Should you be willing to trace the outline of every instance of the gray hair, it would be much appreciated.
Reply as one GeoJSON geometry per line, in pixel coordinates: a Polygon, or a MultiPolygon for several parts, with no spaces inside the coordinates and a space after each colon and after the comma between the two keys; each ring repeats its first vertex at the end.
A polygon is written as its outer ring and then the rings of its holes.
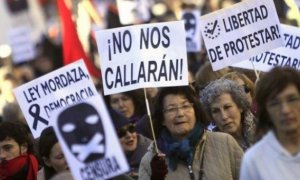
{"type": "MultiPolygon", "coordinates": [[[[254,142],[255,124],[255,118],[251,112],[250,105],[248,101],[247,100],[247,96],[243,88],[235,82],[231,80],[223,78],[210,82],[201,92],[200,95],[200,100],[209,116],[213,119],[211,113],[210,107],[213,102],[214,101],[221,95],[226,93],[230,94],[231,97],[238,107],[242,109],[241,118],[242,132],[248,144],[253,144],[254,142]]],[[[243,149],[247,149],[250,145],[246,145],[240,144],[243,149]]]]}
{"type": "MultiPolygon", "coordinates": [[[[247,97],[245,92],[242,87],[235,82],[227,79],[222,78],[211,82],[200,92],[200,100],[203,105],[205,109],[209,114],[211,116],[210,106],[219,96],[226,93],[230,94],[230,95],[239,108],[241,108],[244,113],[241,114],[248,114],[246,113],[251,110],[250,109],[250,105],[248,101],[247,102],[247,97]]],[[[242,119],[244,119],[243,115],[242,115],[242,119]]]]}

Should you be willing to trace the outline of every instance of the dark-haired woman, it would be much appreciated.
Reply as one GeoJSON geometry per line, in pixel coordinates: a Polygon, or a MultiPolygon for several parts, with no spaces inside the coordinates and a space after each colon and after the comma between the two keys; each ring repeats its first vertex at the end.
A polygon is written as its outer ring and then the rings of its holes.
{"type": "Polygon", "coordinates": [[[136,125],[136,131],[140,134],[144,135],[144,136],[149,138],[152,139],[152,134],[151,134],[149,121],[148,119],[144,93],[142,89],[138,89],[136,90],[135,90],[119,93],[104,96],[105,98],[106,105],[111,109],[119,113],[129,120],[132,123],[136,125]]]}
{"type": "Polygon", "coordinates": [[[232,136],[224,133],[210,132],[205,131],[207,118],[205,113],[198,100],[194,90],[188,86],[181,86],[179,87],[171,87],[161,88],[156,98],[154,117],[154,125],[157,136],[158,154],[154,145],[155,144],[151,144],[140,165],[139,174],[139,178],[144,180],[157,179],[155,180],[170,179],[212,179],[217,180],[230,179],[239,179],[239,173],[240,161],[243,154],[242,150],[232,136]],[[165,159],[161,158],[161,154],[165,154],[165,159]]]}
{"type": "Polygon", "coordinates": [[[39,153],[41,157],[43,160],[44,167],[40,170],[38,175],[38,179],[42,180],[43,179],[48,180],[55,175],[61,172],[66,171],[69,169],[66,161],[61,147],[55,134],[53,127],[48,127],[42,131],[39,141],[39,153]]]}

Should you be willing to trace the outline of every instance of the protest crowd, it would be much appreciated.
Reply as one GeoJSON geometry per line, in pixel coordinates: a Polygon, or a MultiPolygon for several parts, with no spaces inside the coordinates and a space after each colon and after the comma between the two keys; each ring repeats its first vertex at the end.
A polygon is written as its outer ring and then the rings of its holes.
{"type": "Polygon", "coordinates": [[[0,4],[0,20],[6,21],[9,27],[0,28],[0,102],[0,180],[56,180],[63,179],[90,180],[95,179],[186,180],[300,180],[300,4],[300,0],[109,0],[2,0],[0,4]]]}

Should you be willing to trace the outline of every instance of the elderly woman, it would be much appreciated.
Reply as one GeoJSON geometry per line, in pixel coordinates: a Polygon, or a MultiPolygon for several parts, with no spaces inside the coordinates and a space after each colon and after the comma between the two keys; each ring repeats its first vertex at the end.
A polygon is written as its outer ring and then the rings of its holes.
{"type": "Polygon", "coordinates": [[[212,179],[216,180],[227,179],[239,179],[239,173],[240,160],[243,152],[235,140],[230,135],[223,133],[213,133],[205,131],[206,121],[206,115],[198,100],[196,95],[192,88],[188,86],[183,86],[179,87],[168,87],[160,89],[156,99],[154,117],[154,127],[156,132],[158,153],[153,143],[149,146],[148,151],[142,159],[139,170],[139,178],[145,180],[154,179],[158,180],[163,179],[212,179]],[[159,154],[165,154],[165,159],[159,154]]]}
{"type": "Polygon", "coordinates": [[[212,120],[216,125],[218,131],[224,132],[232,135],[244,151],[252,145],[254,141],[255,122],[254,117],[251,111],[249,102],[247,101],[247,97],[245,92],[243,88],[236,83],[230,80],[226,79],[219,79],[212,82],[201,91],[200,99],[206,110],[209,114],[212,120]]]}

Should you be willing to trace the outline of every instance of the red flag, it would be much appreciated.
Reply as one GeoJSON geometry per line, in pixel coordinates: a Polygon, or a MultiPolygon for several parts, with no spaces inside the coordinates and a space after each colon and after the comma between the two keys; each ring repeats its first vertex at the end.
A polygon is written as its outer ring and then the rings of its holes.
{"type": "Polygon", "coordinates": [[[83,59],[88,70],[91,75],[97,78],[100,77],[100,72],[94,65],[85,53],[78,37],[74,22],[72,20],[71,13],[69,9],[67,7],[65,3],[65,0],[57,0],[58,11],[59,11],[62,28],[63,42],[63,59],[64,65],[70,64],[71,63],[82,58],[83,59]]]}

